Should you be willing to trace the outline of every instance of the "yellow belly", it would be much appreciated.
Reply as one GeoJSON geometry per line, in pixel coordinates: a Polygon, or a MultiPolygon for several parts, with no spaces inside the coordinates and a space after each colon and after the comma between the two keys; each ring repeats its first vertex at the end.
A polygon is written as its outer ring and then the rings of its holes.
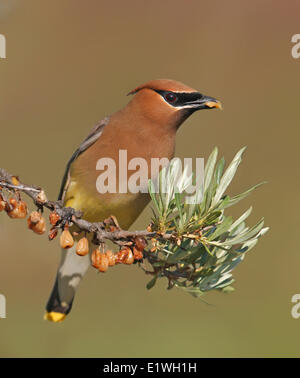
{"type": "Polygon", "coordinates": [[[83,218],[91,222],[100,222],[112,215],[116,217],[121,227],[126,229],[133,223],[143,210],[149,201],[149,195],[145,193],[139,193],[135,194],[131,193],[120,194],[120,193],[113,194],[109,193],[104,194],[100,194],[94,191],[89,192],[79,183],[71,180],[65,199],[65,206],[72,207],[83,212],[84,213],[83,218]]]}

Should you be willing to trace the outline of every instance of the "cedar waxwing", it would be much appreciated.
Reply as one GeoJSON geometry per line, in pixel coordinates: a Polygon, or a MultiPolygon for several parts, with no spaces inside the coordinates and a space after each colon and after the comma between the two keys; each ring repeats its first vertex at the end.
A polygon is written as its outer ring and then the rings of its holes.
{"type": "MultiPolygon", "coordinates": [[[[68,163],[63,179],[59,196],[59,200],[63,200],[65,206],[74,208],[83,212],[83,218],[91,222],[102,221],[112,215],[116,217],[121,227],[127,229],[137,218],[150,200],[148,193],[126,193],[118,191],[114,193],[99,193],[96,184],[99,173],[96,168],[99,158],[109,158],[115,160],[118,173],[119,155],[119,150],[127,150],[128,161],[133,158],[140,157],[146,160],[150,167],[151,158],[166,158],[170,160],[174,157],[175,141],[176,132],[185,119],[197,110],[213,108],[221,108],[221,104],[216,99],[203,95],[194,89],[176,81],[163,79],[150,81],[128,93],[134,95],[130,102],[121,110],[99,122],[74,153],[68,163]]],[[[46,308],[45,319],[56,322],[62,321],[71,309],[76,289],[91,263],[89,255],[83,256],[77,256],[74,247],[68,250],[62,250],[62,257],[53,289],[46,308]]],[[[128,169],[128,178],[135,172],[128,169]]],[[[118,185],[120,179],[117,176],[116,180],[118,185]]]]}

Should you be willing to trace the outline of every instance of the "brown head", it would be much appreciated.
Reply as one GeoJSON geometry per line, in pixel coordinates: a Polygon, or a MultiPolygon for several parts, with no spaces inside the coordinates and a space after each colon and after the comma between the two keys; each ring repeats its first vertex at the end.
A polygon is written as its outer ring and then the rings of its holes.
{"type": "Polygon", "coordinates": [[[202,94],[198,91],[180,82],[166,79],[159,79],[150,81],[136,88],[127,94],[130,95],[135,95],[131,102],[127,105],[132,109],[133,108],[135,112],[141,113],[150,121],[169,127],[177,129],[181,125],[184,120],[197,110],[217,108],[221,109],[221,103],[214,98],[202,94]]]}

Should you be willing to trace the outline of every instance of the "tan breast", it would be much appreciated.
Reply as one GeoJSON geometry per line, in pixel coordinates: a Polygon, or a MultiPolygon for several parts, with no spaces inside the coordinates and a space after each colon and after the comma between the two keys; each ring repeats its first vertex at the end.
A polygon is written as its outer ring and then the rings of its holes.
{"type": "MultiPolygon", "coordinates": [[[[175,132],[167,131],[159,125],[154,125],[150,122],[135,114],[135,117],[128,115],[125,109],[112,116],[110,122],[105,128],[102,135],[94,144],[78,157],[72,165],[70,172],[71,180],[65,199],[66,206],[71,206],[84,212],[84,218],[90,221],[100,221],[112,215],[116,216],[122,227],[128,228],[140,214],[149,201],[149,195],[138,193],[119,193],[119,150],[126,150],[128,163],[133,158],[142,158],[146,160],[148,168],[147,175],[147,179],[150,177],[151,158],[161,158],[166,157],[170,160],[174,156],[175,140],[175,132]],[[96,183],[99,176],[105,170],[96,170],[97,163],[100,158],[109,158],[114,160],[116,164],[116,185],[117,193],[110,193],[100,194],[97,190],[96,183]]],[[[128,180],[137,171],[127,170],[128,180]]],[[[147,180],[142,185],[147,187],[147,180]]]]}

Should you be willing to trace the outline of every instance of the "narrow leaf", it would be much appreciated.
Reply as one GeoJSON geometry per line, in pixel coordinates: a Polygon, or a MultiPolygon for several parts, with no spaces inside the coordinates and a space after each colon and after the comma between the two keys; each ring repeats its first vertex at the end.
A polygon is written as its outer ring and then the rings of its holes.
{"type": "Polygon", "coordinates": [[[213,200],[213,205],[214,205],[220,200],[224,193],[227,188],[231,182],[234,176],[241,161],[241,159],[242,155],[246,148],[247,147],[243,147],[235,156],[233,160],[228,167],[220,181],[220,183],[217,189],[215,196],[213,200]]]}
{"type": "Polygon", "coordinates": [[[208,159],[205,169],[204,176],[204,191],[206,191],[210,184],[211,180],[213,176],[214,168],[215,166],[218,153],[218,151],[217,147],[215,147],[212,152],[208,159]]]}

